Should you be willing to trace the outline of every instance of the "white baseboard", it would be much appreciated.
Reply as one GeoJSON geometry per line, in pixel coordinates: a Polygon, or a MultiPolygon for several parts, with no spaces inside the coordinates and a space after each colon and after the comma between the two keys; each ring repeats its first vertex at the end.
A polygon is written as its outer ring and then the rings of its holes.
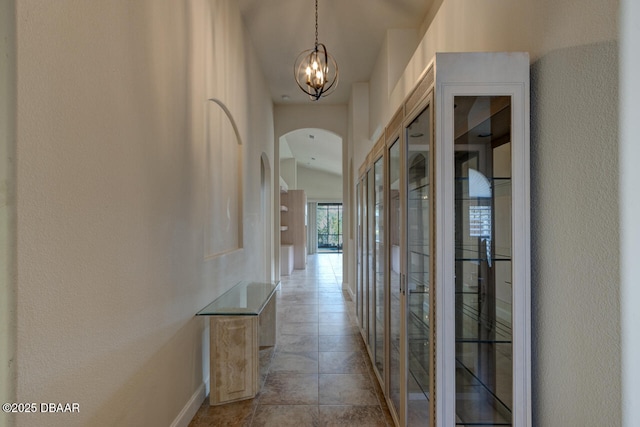
{"type": "Polygon", "coordinates": [[[351,288],[347,282],[343,282],[342,287],[343,291],[345,288],[349,294],[354,302],[356,301],[356,296],[354,292],[351,288]]]}
{"type": "Polygon", "coordinates": [[[187,427],[197,412],[206,397],[206,383],[203,382],[197,389],[170,426],[173,427],[187,427]]]}

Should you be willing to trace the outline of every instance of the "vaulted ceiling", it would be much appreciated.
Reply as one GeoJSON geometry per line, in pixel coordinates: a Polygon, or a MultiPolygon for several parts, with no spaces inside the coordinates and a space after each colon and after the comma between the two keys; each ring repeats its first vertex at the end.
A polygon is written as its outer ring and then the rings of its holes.
{"type": "MultiPolygon", "coordinates": [[[[333,94],[318,101],[322,103],[347,104],[352,82],[368,82],[374,65],[388,29],[419,29],[433,0],[318,0],[319,42],[324,43],[337,61],[340,73],[339,86],[333,94]]],[[[306,103],[310,100],[295,84],[293,69],[294,62],[300,52],[313,47],[315,38],[315,0],[238,0],[238,5],[255,48],[274,102],[279,103],[306,103]],[[289,101],[283,101],[282,95],[289,96],[289,101]]]]}
{"type": "MultiPolygon", "coordinates": [[[[429,9],[435,0],[318,0],[318,38],[335,58],[339,68],[339,84],[335,92],[317,102],[321,104],[348,104],[352,83],[369,81],[388,29],[420,29],[429,9]]],[[[313,103],[296,85],[293,69],[295,61],[300,52],[313,47],[315,39],[315,0],[237,0],[244,22],[256,51],[274,103],[286,104],[313,103]]],[[[316,151],[308,136],[312,131],[304,130],[298,135],[289,135],[287,143],[290,147],[289,153],[305,166],[335,173],[339,158],[329,159],[324,150],[316,151]]]]}

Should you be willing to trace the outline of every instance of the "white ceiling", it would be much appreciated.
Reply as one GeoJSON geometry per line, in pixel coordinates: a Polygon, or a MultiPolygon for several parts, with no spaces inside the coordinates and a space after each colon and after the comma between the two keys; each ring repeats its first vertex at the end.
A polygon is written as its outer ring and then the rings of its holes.
{"type": "MultiPolygon", "coordinates": [[[[388,29],[419,29],[425,18],[428,10],[435,0],[318,0],[318,39],[336,59],[339,69],[339,83],[335,92],[315,102],[319,104],[348,104],[352,82],[368,82],[388,29]]],[[[301,51],[314,47],[315,37],[315,0],[236,0],[259,60],[274,103],[281,104],[308,104],[314,102],[297,87],[293,74],[294,62],[301,51]],[[290,99],[284,100],[283,95],[290,99]]],[[[309,130],[304,130],[297,134],[289,134],[287,139],[292,155],[299,159],[300,164],[335,173],[337,166],[341,164],[339,148],[332,159],[324,160],[326,156],[325,149],[317,137],[314,144],[309,143],[309,130]],[[315,164],[310,161],[311,156],[316,158],[315,164]]]]}
{"type": "Polygon", "coordinates": [[[325,130],[312,128],[295,130],[287,134],[280,140],[280,160],[284,159],[295,158],[299,165],[307,168],[319,170],[337,175],[342,175],[342,142],[341,138],[334,134],[325,130]]]}

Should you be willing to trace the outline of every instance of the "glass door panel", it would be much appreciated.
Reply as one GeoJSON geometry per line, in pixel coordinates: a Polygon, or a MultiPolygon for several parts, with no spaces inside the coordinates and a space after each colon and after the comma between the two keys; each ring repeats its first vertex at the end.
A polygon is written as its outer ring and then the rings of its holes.
{"type": "Polygon", "coordinates": [[[512,308],[511,235],[511,98],[506,96],[456,96],[454,100],[455,174],[455,291],[456,425],[510,426],[512,422],[512,308]]]}
{"type": "Polygon", "coordinates": [[[407,187],[407,283],[406,288],[407,308],[406,327],[408,343],[407,348],[408,376],[407,380],[408,396],[408,408],[407,425],[412,426],[429,426],[431,417],[430,406],[432,387],[432,362],[433,358],[432,337],[431,288],[431,207],[430,170],[430,149],[432,130],[431,109],[428,105],[406,129],[407,153],[406,159],[407,187]]]}
{"type": "Polygon", "coordinates": [[[375,343],[373,344],[375,365],[381,379],[384,379],[385,306],[386,302],[385,281],[384,223],[384,175],[383,171],[384,167],[383,159],[382,157],[374,163],[374,178],[375,182],[374,197],[375,206],[374,209],[374,229],[375,283],[375,343]]]}
{"type": "Polygon", "coordinates": [[[375,361],[375,323],[376,319],[375,312],[375,223],[375,182],[374,169],[370,168],[367,173],[367,210],[369,214],[367,224],[367,263],[368,267],[366,287],[367,286],[367,313],[368,322],[367,327],[368,335],[367,339],[375,361]]]}
{"type": "Polygon", "coordinates": [[[366,172],[362,179],[362,197],[361,199],[362,203],[361,207],[362,211],[362,254],[361,258],[362,264],[361,268],[362,276],[362,296],[361,303],[362,311],[361,328],[363,332],[363,337],[367,345],[368,343],[368,295],[369,291],[368,287],[369,273],[369,256],[368,251],[369,245],[368,238],[369,234],[368,229],[369,216],[368,201],[368,176],[366,172]]]}
{"type": "Polygon", "coordinates": [[[356,234],[356,313],[358,325],[362,328],[362,290],[363,292],[362,284],[363,280],[362,279],[362,186],[359,180],[356,186],[356,219],[357,223],[356,234]]]}
{"type": "Polygon", "coordinates": [[[389,395],[393,409],[398,417],[400,416],[401,382],[400,354],[401,320],[400,277],[401,270],[400,257],[401,214],[400,193],[400,142],[398,137],[389,149],[388,156],[388,169],[389,173],[388,182],[389,194],[388,219],[389,223],[388,238],[389,251],[390,309],[390,326],[389,335],[390,343],[389,366],[389,395]]]}

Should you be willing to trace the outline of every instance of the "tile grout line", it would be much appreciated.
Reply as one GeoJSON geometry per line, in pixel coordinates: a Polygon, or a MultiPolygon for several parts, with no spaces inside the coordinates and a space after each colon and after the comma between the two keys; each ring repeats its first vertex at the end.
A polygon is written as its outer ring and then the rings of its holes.
{"type": "MultiPolygon", "coordinates": [[[[362,346],[362,336],[353,328],[357,328],[357,322],[352,314],[354,301],[346,299],[344,291],[340,285],[341,276],[336,273],[339,262],[335,262],[335,257],[328,257],[320,261],[316,258],[309,269],[298,276],[283,278],[282,282],[285,293],[281,291],[279,297],[287,297],[284,302],[281,298],[282,315],[278,319],[278,337],[286,335],[301,336],[312,336],[296,329],[296,319],[306,319],[297,310],[288,310],[306,303],[304,295],[315,296],[315,300],[308,306],[314,308],[315,326],[316,356],[317,362],[315,376],[317,380],[316,422],[320,425],[331,420],[342,412],[326,408],[341,406],[343,410],[359,412],[361,407],[374,408],[374,405],[350,404],[342,399],[333,403],[335,397],[331,391],[327,404],[321,402],[321,372],[321,353],[332,353],[353,354],[358,366],[364,363],[365,370],[350,364],[343,364],[350,361],[350,357],[337,357],[334,362],[328,355],[325,360],[328,371],[326,375],[345,376],[356,374],[366,382],[361,385],[375,392],[377,412],[383,417],[376,422],[389,426],[377,390],[377,378],[371,379],[372,371],[366,366],[370,361],[362,346]],[[330,316],[322,317],[321,307],[333,306],[327,312],[330,316]],[[321,347],[321,341],[325,341],[325,347],[321,347]],[[282,333],[285,326],[288,334],[282,333]],[[303,293],[296,297],[297,292],[303,293]]],[[[268,379],[278,372],[274,370],[277,356],[288,352],[282,346],[280,338],[265,361],[265,371],[261,384],[260,391],[245,420],[246,426],[254,426],[274,415],[278,417],[278,411],[273,409],[259,409],[271,406],[284,406],[295,407],[303,404],[288,404],[286,399],[277,404],[278,398],[273,403],[264,405],[265,389],[268,379]]],[[[293,350],[306,343],[292,339],[289,349],[293,350]]],[[[287,368],[287,359],[276,362],[287,368]]],[[[204,426],[206,424],[197,424],[192,427],[204,426]]],[[[270,392],[278,391],[271,388],[270,392]]]]}

